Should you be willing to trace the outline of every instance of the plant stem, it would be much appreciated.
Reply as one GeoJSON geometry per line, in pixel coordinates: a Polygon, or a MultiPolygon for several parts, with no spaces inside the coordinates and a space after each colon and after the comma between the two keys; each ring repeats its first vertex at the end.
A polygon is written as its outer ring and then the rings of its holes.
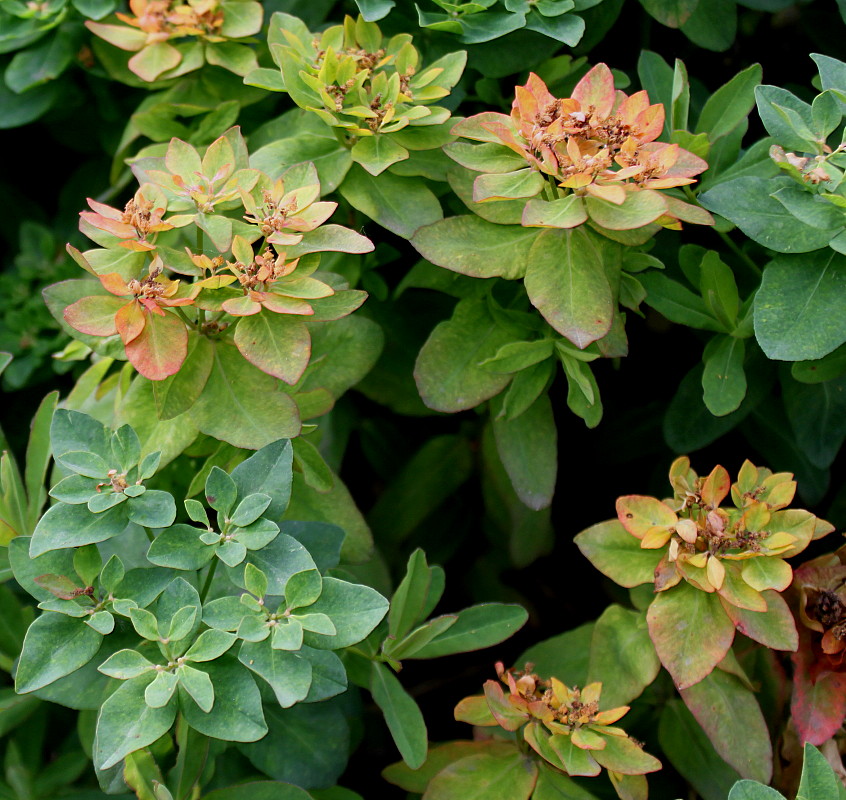
{"type": "Polygon", "coordinates": [[[215,557],[212,561],[200,594],[201,603],[204,602],[210,589],[211,585],[218,563],[219,559],[215,557]]]}
{"type": "Polygon", "coordinates": [[[756,277],[760,278],[762,274],[760,267],[745,253],[741,249],[731,238],[728,234],[717,230],[716,232],[733,253],[751,270],[756,277]]]}
{"type": "Polygon", "coordinates": [[[152,532],[148,528],[144,527],[144,530],[147,536],[147,537],[151,543],[155,541],[155,537],[152,532]]]}
{"type": "Polygon", "coordinates": [[[196,242],[197,255],[203,255],[203,232],[201,228],[197,225],[196,242]]]}

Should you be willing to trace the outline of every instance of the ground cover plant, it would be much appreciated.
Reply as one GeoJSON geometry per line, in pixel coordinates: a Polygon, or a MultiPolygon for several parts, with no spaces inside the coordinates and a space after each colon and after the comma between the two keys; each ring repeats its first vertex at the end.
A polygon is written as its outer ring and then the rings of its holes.
{"type": "Polygon", "coordinates": [[[145,800],[353,800],[372,796],[440,800],[843,799],[846,713],[846,496],[841,448],[846,436],[846,65],[841,43],[846,7],[823,0],[483,0],[468,2],[370,0],[0,1],[0,126],[10,167],[3,175],[0,371],[4,395],[0,450],[0,799],[135,797],[145,800]]]}

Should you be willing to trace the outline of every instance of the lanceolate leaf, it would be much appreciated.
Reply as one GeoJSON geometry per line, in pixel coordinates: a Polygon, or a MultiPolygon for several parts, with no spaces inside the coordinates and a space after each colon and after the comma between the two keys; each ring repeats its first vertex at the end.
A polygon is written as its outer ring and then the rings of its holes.
{"type": "Polygon", "coordinates": [[[427,732],[423,716],[418,705],[406,691],[392,672],[384,665],[377,662],[371,662],[370,690],[374,700],[382,711],[392,736],[406,764],[412,769],[417,769],[425,762],[427,753],[427,732]]]}
{"type": "Polygon", "coordinates": [[[308,364],[311,351],[311,340],[308,329],[303,322],[285,315],[264,311],[258,314],[241,318],[236,329],[234,341],[242,355],[261,370],[292,385],[299,380],[308,364]]]}
{"type": "Polygon", "coordinates": [[[742,684],[738,677],[720,669],[716,669],[695,685],[682,690],[682,698],[708,735],[717,752],[744,777],[768,783],[772,774],[772,750],[768,729],[754,694],[742,684]]]}
{"type": "Polygon", "coordinates": [[[697,683],[710,673],[728,652],[734,637],[734,626],[724,611],[717,594],[700,591],[683,580],[679,585],[658,594],[650,606],[647,615],[650,636],[663,665],[670,673],[679,689],[684,689],[697,683]]]}
{"type": "Polygon", "coordinates": [[[778,592],[770,590],[763,593],[768,607],[764,612],[746,610],[723,602],[725,610],[739,632],[768,647],[778,650],[795,651],[798,645],[798,636],[795,621],[785,601],[778,592]]]}
{"type": "Polygon", "coordinates": [[[582,349],[592,342],[602,338],[610,329],[614,312],[611,289],[605,274],[599,252],[588,233],[581,229],[569,230],[547,230],[541,232],[531,249],[525,283],[531,302],[556,330],[582,349]]]}

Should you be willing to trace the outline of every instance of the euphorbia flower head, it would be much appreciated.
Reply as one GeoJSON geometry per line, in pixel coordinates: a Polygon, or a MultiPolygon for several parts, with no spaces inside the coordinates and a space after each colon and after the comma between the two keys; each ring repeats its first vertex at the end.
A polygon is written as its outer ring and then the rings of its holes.
{"type": "Polygon", "coordinates": [[[155,250],[155,245],[148,240],[148,235],[172,229],[173,225],[163,220],[167,205],[163,194],[151,185],[145,185],[138,190],[122,211],[89,198],[87,200],[89,207],[93,210],[80,212],[81,221],[80,226],[83,233],[87,233],[86,225],[113,235],[125,241],[120,242],[120,246],[137,251],[155,250]]]}

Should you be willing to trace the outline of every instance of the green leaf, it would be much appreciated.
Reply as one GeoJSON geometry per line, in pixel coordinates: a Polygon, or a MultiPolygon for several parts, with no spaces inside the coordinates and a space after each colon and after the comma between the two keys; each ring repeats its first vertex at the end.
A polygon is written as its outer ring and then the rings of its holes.
{"type": "Polygon", "coordinates": [[[30,556],[34,558],[48,551],[71,547],[76,547],[101,542],[116,536],[136,530],[136,525],[128,520],[125,503],[93,515],[84,505],[68,505],[64,503],[58,503],[49,508],[36,527],[30,542],[30,556]]]}
{"type": "Polygon", "coordinates": [[[24,482],[27,496],[27,522],[28,530],[32,530],[36,525],[45,500],[44,491],[44,483],[47,470],[51,457],[51,451],[49,431],[59,395],[57,390],[48,394],[41,402],[33,418],[25,458],[24,482]]]}
{"type": "Polygon", "coordinates": [[[341,195],[355,208],[388,230],[409,240],[417,229],[441,219],[443,215],[438,200],[422,179],[401,177],[388,172],[375,177],[359,166],[353,166],[340,188],[341,195]]]}
{"type": "Polygon", "coordinates": [[[678,28],[685,23],[699,4],[700,0],[640,0],[641,4],[647,12],[662,24],[672,28],[678,28]]]}
{"type": "Polygon", "coordinates": [[[796,800],[838,800],[842,795],[842,788],[833,769],[819,750],[809,743],[805,743],[803,768],[796,800]]]}
{"type": "Polygon", "coordinates": [[[241,663],[264,679],[271,687],[281,708],[287,708],[305,699],[308,695],[312,680],[312,664],[298,654],[272,648],[269,639],[262,642],[243,642],[238,656],[241,663]]]}
{"type": "Polygon", "coordinates": [[[738,677],[720,669],[715,669],[699,682],[681,691],[682,698],[705,731],[720,756],[744,777],[768,783],[772,775],[772,750],[768,728],[754,694],[742,684],[738,677]]]}
{"type": "Polygon", "coordinates": [[[453,800],[460,797],[464,800],[528,800],[537,780],[537,767],[535,761],[515,749],[510,755],[482,753],[461,758],[440,771],[430,782],[426,792],[427,800],[453,800]]]}
{"type": "Polygon", "coordinates": [[[501,173],[485,173],[477,177],[474,182],[473,199],[476,203],[494,200],[505,200],[535,197],[546,186],[546,181],[541,173],[531,168],[522,168],[514,171],[501,173]]]}
{"type": "Polygon", "coordinates": [[[759,114],[764,125],[768,132],[779,144],[788,149],[803,152],[813,151],[813,134],[809,137],[802,135],[811,132],[798,130],[794,120],[798,118],[805,126],[812,124],[812,107],[787,90],[776,86],[762,85],[755,88],[755,95],[759,114]]]}
{"type": "Polygon", "coordinates": [[[4,79],[9,89],[18,94],[23,93],[35,87],[55,79],[61,75],[73,60],[79,46],[79,37],[76,31],[70,28],[60,28],[55,35],[48,36],[38,45],[18,52],[14,55],[6,68],[4,79]]]}
{"type": "Polygon", "coordinates": [[[361,14],[367,22],[374,22],[386,16],[396,4],[394,0],[355,0],[361,14]]]}
{"type": "Polygon", "coordinates": [[[130,521],[138,525],[151,528],[165,528],[173,524],[176,514],[176,507],[174,499],[170,493],[159,490],[148,490],[138,497],[131,497],[127,502],[127,514],[130,521]]]}
{"type": "Polygon", "coordinates": [[[98,666],[98,670],[105,675],[121,679],[130,679],[136,677],[153,668],[153,663],[136,651],[131,649],[123,649],[115,653],[98,666]]]}
{"type": "Polygon", "coordinates": [[[790,179],[769,179],[747,175],[722,182],[699,196],[699,202],[708,210],[727,218],[741,229],[747,236],[767,248],[784,253],[804,253],[826,247],[836,231],[819,229],[801,222],[771,195],[780,188],[791,185],[790,179]]]}
{"type": "Polygon", "coordinates": [[[88,452],[98,456],[106,462],[111,460],[110,432],[101,423],[90,416],[77,411],[62,408],[55,410],[50,427],[50,441],[54,458],[61,464],[64,453],[79,452],[88,452]]]}
{"type": "Polygon", "coordinates": [[[301,427],[296,405],[290,396],[281,391],[275,379],[246,362],[234,346],[219,342],[215,346],[215,360],[208,382],[201,396],[189,412],[197,427],[204,433],[239,447],[256,450],[282,437],[289,438],[298,435],[301,427]],[[255,403],[260,396],[261,402],[255,403]]]}
{"type": "Polygon", "coordinates": [[[573,540],[584,556],[601,572],[622,586],[629,588],[653,582],[655,569],[662,556],[662,551],[641,548],[639,539],[625,530],[621,523],[616,519],[596,524],[578,534],[573,540]]]}
{"type": "Polygon", "coordinates": [[[250,525],[256,521],[266,510],[270,504],[272,499],[269,495],[261,493],[253,493],[244,497],[232,513],[229,521],[234,525],[240,527],[245,527],[250,525]]]}
{"type": "Polygon", "coordinates": [[[361,641],[371,632],[387,613],[388,601],[375,590],[367,586],[351,583],[327,576],[323,581],[322,592],[316,602],[309,607],[309,613],[322,613],[327,615],[335,625],[336,634],[328,635],[306,632],[304,640],[307,645],[320,649],[330,649],[335,650],[350,646],[361,641]]]}
{"type": "Polygon", "coordinates": [[[362,136],[353,146],[350,151],[353,161],[359,164],[371,175],[378,176],[393,164],[408,159],[409,153],[407,149],[399,144],[388,134],[378,134],[371,136],[362,136]]]}
{"type": "Polygon", "coordinates": [[[492,423],[498,452],[515,490],[521,501],[530,508],[537,510],[547,507],[551,504],[557,477],[557,430],[549,397],[542,393],[529,408],[512,421],[501,415],[494,416],[492,423]]]}
{"type": "Polygon", "coordinates": [[[802,384],[792,380],[783,380],[783,396],[793,432],[804,453],[815,466],[826,468],[832,465],[846,437],[846,378],[842,377],[820,383],[802,384]]]}
{"type": "Polygon", "coordinates": [[[740,72],[713,93],[703,107],[697,122],[695,133],[706,132],[712,143],[731,132],[747,118],[755,104],[755,88],[761,83],[762,71],[760,64],[753,64],[740,72]]]}
{"type": "Polygon", "coordinates": [[[655,190],[643,190],[636,192],[628,193],[623,203],[618,204],[588,195],[585,199],[585,205],[588,214],[593,221],[607,230],[624,231],[642,228],[667,213],[667,205],[662,195],[655,190]]]}
{"type": "Polygon", "coordinates": [[[739,779],[740,775],[719,756],[699,724],[684,704],[679,699],[672,699],[662,708],[658,729],[658,741],[664,754],[671,763],[705,800],[725,800],[732,786],[739,779]]]}
{"type": "Polygon", "coordinates": [[[827,249],[803,256],[777,256],[765,269],[761,287],[755,297],[755,335],[762,349],[770,359],[796,361],[822,358],[846,340],[846,322],[839,313],[846,291],[846,257],[827,249]]]}
{"type": "Polygon", "coordinates": [[[700,0],[693,13],[683,25],[681,29],[685,36],[700,47],[719,52],[725,51],[731,46],[735,39],[738,21],[737,10],[734,0],[700,0]]]}
{"type": "MultiPolygon", "coordinates": [[[[350,729],[341,704],[334,702],[310,704],[299,704],[284,710],[273,704],[268,706],[266,712],[269,732],[265,738],[253,744],[239,746],[239,750],[262,772],[278,780],[291,781],[308,788],[333,786],[347,765],[350,748],[350,729]]],[[[276,800],[275,795],[267,800],[276,800]]]]}
{"type": "Polygon", "coordinates": [[[836,231],[842,228],[846,219],[842,210],[824,198],[795,186],[784,186],[773,193],[772,197],[782,204],[789,212],[801,222],[814,228],[829,231],[836,231]]]}
{"type": "Polygon", "coordinates": [[[706,347],[703,357],[705,366],[702,377],[703,397],[704,402],[709,411],[716,416],[723,416],[737,410],[746,395],[747,385],[744,369],[745,349],[744,340],[722,335],[711,340],[706,347]]]}
{"type": "Polygon", "coordinates": [[[199,537],[202,531],[189,525],[179,523],[161,532],[151,544],[146,556],[150,562],[161,566],[184,570],[199,570],[212,559],[215,553],[215,547],[204,544],[199,537]]]}
{"type": "Polygon", "coordinates": [[[238,490],[233,478],[222,469],[216,465],[211,468],[205,483],[205,497],[208,504],[226,517],[230,514],[237,498],[238,490]]]}
{"type": "MultiPolygon", "coordinates": [[[[315,563],[304,546],[291,536],[280,533],[262,549],[248,551],[246,559],[264,573],[268,581],[267,594],[275,596],[283,596],[288,579],[296,573],[315,569],[315,563]]],[[[244,586],[243,569],[238,568],[230,571],[230,578],[239,586],[244,586]]]]}
{"type": "Polygon", "coordinates": [[[264,372],[280,379],[292,385],[298,382],[306,368],[311,354],[311,338],[307,327],[302,321],[289,316],[264,310],[257,314],[240,318],[236,328],[234,342],[243,356],[264,372]]]}
{"type": "Polygon", "coordinates": [[[660,669],[660,662],[649,637],[645,613],[630,610],[617,605],[611,605],[604,611],[595,624],[591,641],[587,682],[599,681],[603,684],[602,704],[605,709],[630,704],[656,678],[660,669]]]}
{"type": "Polygon", "coordinates": [[[680,584],[657,594],[647,613],[647,619],[650,635],[661,662],[670,673],[678,689],[685,689],[697,683],[710,674],[727,653],[734,638],[734,626],[723,609],[717,594],[704,592],[695,588],[683,580],[680,584]]]}
{"type": "Polygon", "coordinates": [[[550,325],[581,349],[604,336],[610,329],[613,311],[612,293],[604,271],[600,252],[590,235],[582,229],[569,230],[548,230],[541,232],[531,249],[525,282],[526,290],[532,303],[541,313],[550,325]]]}
{"type": "MultiPolygon", "coordinates": [[[[251,166],[265,173],[273,180],[277,180],[288,167],[307,162],[313,163],[317,169],[322,191],[326,193],[335,191],[344,180],[353,163],[349,150],[333,136],[326,138],[310,132],[304,132],[294,136],[285,130],[285,136],[269,143],[252,153],[250,159],[251,166]]],[[[296,109],[295,113],[304,113],[296,109]]]]}
{"type": "Polygon", "coordinates": [[[424,258],[437,265],[471,277],[502,277],[509,280],[525,276],[532,245],[542,233],[536,230],[504,225],[498,225],[472,215],[464,215],[449,218],[421,228],[412,236],[411,243],[424,258]]]}
{"type": "Polygon", "coordinates": [[[700,288],[705,305],[714,316],[730,331],[734,329],[740,305],[737,286],[731,268],[722,261],[716,252],[708,250],[703,259],[701,265],[700,288]]]}
{"type": "Polygon", "coordinates": [[[660,273],[651,272],[638,275],[638,279],[647,291],[646,302],[669,320],[678,324],[700,329],[722,332],[723,327],[710,313],[702,299],[681,284],[660,273]]]}
{"type": "Polygon", "coordinates": [[[280,439],[265,446],[236,466],[231,475],[238,491],[238,496],[244,497],[251,493],[260,493],[271,497],[271,502],[265,512],[265,517],[279,522],[291,498],[293,450],[290,440],[280,439]]]}
{"type": "Polygon", "coordinates": [[[15,690],[19,693],[32,692],[78,670],[90,661],[98,651],[103,638],[101,634],[85,624],[83,620],[52,612],[45,612],[32,623],[27,631],[15,677],[15,690]]]}
{"type": "Polygon", "coordinates": [[[272,781],[255,781],[215,790],[206,794],[204,800],[312,800],[312,795],[297,786],[287,783],[272,781]]]}
{"type": "Polygon", "coordinates": [[[422,398],[428,407],[439,411],[454,412],[471,408],[500,392],[510,380],[510,376],[494,374],[478,365],[482,362],[495,355],[503,345],[512,340],[510,332],[500,326],[491,314],[486,299],[468,299],[458,302],[451,319],[440,323],[434,330],[419,353],[415,367],[415,379],[422,398]]]}
{"type": "Polygon", "coordinates": [[[415,625],[422,620],[422,612],[432,579],[432,572],[427,563],[425,553],[419,547],[409,557],[405,574],[392,597],[388,614],[388,636],[400,639],[410,632],[415,625]]]}
{"type": "Polygon", "coordinates": [[[143,675],[124,682],[103,704],[99,712],[92,757],[97,770],[105,770],[121,761],[125,756],[152,743],[169,731],[176,717],[176,703],[172,702],[162,708],[150,708],[145,701],[146,687],[153,681],[153,675],[143,675]]]}
{"type": "Polygon", "coordinates": [[[179,690],[179,706],[188,724],[196,730],[208,736],[226,741],[249,742],[258,740],[267,733],[259,690],[248,670],[230,656],[224,656],[213,661],[199,664],[197,669],[208,674],[215,688],[215,702],[210,712],[204,712],[181,686],[179,690]]]}
{"type": "Polygon", "coordinates": [[[383,713],[393,739],[405,763],[412,769],[417,769],[425,762],[428,748],[427,730],[419,706],[405,690],[392,672],[383,664],[373,661],[371,665],[370,682],[370,690],[374,700],[383,713]]]}
{"type": "Polygon", "coordinates": [[[741,780],[734,785],[728,795],[728,800],[786,800],[782,794],[776,790],[760,783],[750,780],[741,780]]]}
{"type": "Polygon", "coordinates": [[[162,381],[153,381],[153,393],[159,419],[170,420],[189,410],[201,394],[206,384],[213,365],[214,347],[209,338],[190,331],[188,335],[188,346],[186,358],[178,372],[162,381]]]}
{"type": "Polygon", "coordinates": [[[457,613],[458,620],[445,631],[411,656],[416,659],[425,659],[482,649],[500,643],[512,635],[523,626],[528,618],[526,610],[517,604],[486,603],[472,606],[457,613]]]}
{"type": "MultiPolygon", "coordinates": [[[[763,644],[767,647],[778,650],[795,651],[798,645],[798,635],[793,617],[785,601],[778,592],[771,590],[761,592],[767,603],[767,610],[759,612],[743,609],[730,605],[726,601],[722,604],[738,631],[750,638],[763,644]]],[[[765,559],[753,559],[756,561],[765,559]]]]}

